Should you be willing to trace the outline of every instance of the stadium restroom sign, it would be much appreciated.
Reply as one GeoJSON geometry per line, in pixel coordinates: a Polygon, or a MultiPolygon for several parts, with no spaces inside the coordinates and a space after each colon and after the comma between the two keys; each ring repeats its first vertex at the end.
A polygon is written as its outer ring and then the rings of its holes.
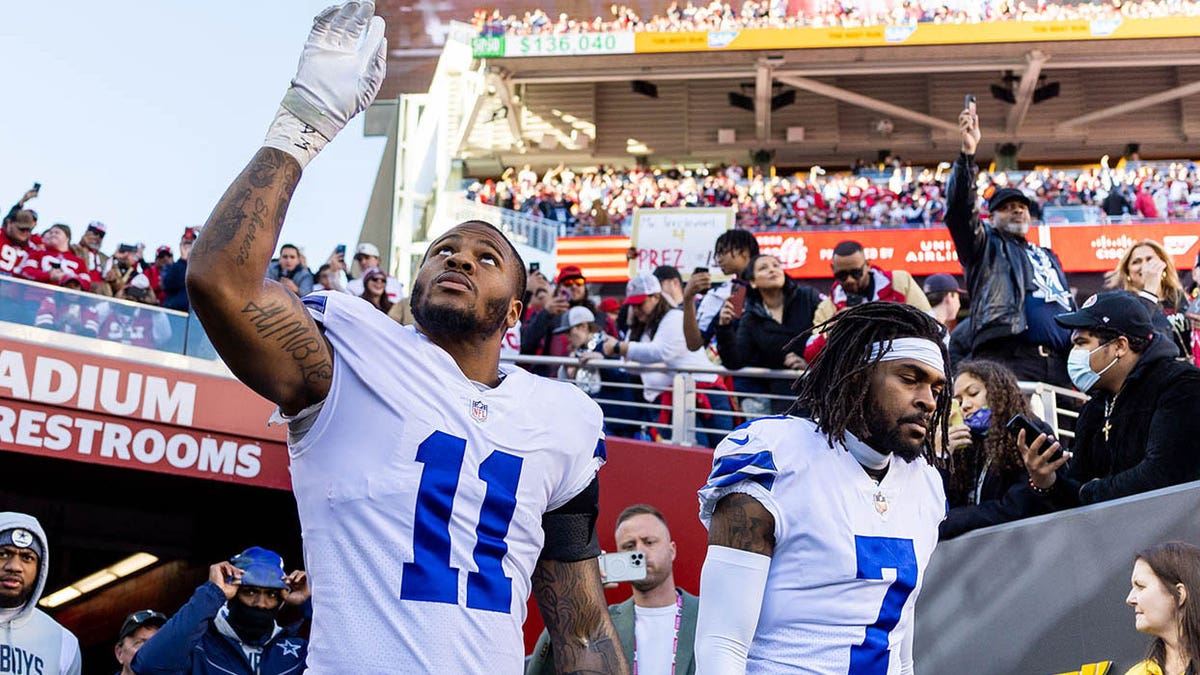
{"type": "Polygon", "coordinates": [[[267,428],[266,421],[274,407],[234,379],[33,344],[0,339],[0,452],[16,452],[38,456],[279,489],[290,489],[283,428],[267,428]]]}

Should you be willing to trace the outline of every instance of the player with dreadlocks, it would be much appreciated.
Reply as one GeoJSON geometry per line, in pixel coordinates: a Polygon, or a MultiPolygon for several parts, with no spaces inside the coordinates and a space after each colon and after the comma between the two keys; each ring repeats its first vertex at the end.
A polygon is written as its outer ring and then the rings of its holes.
{"type": "Polygon", "coordinates": [[[820,327],[828,342],[801,382],[796,408],[808,411],[809,417],[781,416],[758,419],[734,430],[716,449],[712,473],[700,493],[701,519],[709,529],[709,548],[703,568],[696,642],[697,673],[851,673],[855,675],[892,675],[912,672],[913,607],[946,510],[942,479],[932,464],[931,431],[945,438],[949,404],[947,358],[940,325],[922,312],[904,304],[879,302],[846,309],[820,327]]]}

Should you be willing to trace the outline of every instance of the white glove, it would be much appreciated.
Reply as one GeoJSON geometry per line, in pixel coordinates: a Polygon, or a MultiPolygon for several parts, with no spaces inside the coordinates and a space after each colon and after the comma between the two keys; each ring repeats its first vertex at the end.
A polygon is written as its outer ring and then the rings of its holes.
{"type": "Polygon", "coordinates": [[[387,53],[384,19],[374,16],[374,3],[351,0],[342,5],[328,8],[316,17],[300,58],[297,73],[263,144],[292,154],[304,166],[357,114],[373,102],[385,76],[387,53]]]}

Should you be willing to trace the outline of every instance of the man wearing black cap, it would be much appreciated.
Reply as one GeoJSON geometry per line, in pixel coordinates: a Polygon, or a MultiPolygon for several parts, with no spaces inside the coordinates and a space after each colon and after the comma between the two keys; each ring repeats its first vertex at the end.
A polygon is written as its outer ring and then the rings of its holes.
{"type": "Polygon", "coordinates": [[[1176,359],[1177,349],[1170,339],[1154,331],[1147,302],[1126,291],[1108,291],[1089,298],[1079,311],[1059,315],[1055,321],[1073,333],[1068,365],[1073,384],[1094,396],[1082,409],[1075,430],[1074,456],[1064,472],[1054,473],[1067,459],[1048,462],[1054,450],[1027,438],[1023,451],[1033,490],[1050,498],[1060,508],[1109,500],[1200,479],[1200,369],[1176,359]]]}
{"type": "Polygon", "coordinates": [[[1075,309],[1059,258],[1051,251],[1025,240],[1031,223],[1029,197],[1014,188],[998,188],[988,200],[989,222],[981,221],[976,209],[976,168],[973,157],[981,137],[975,105],[972,101],[958,118],[962,133],[961,152],[948,178],[946,221],[967,279],[967,288],[971,295],[972,356],[993,359],[1009,367],[1022,380],[1041,381],[1069,388],[1065,357],[1070,348],[1070,333],[1054,322],[1055,315],[1075,309]]]}
{"type": "Polygon", "coordinates": [[[0,673],[57,675],[80,675],[81,659],[78,638],[36,606],[46,586],[49,552],[47,538],[36,518],[23,513],[1,512],[0,517],[0,673]]]}
{"type": "Polygon", "coordinates": [[[163,614],[153,610],[147,609],[131,613],[122,624],[114,650],[115,656],[122,668],[117,675],[136,675],[131,665],[135,655],[142,645],[152,637],[167,622],[167,617],[163,614]]]}

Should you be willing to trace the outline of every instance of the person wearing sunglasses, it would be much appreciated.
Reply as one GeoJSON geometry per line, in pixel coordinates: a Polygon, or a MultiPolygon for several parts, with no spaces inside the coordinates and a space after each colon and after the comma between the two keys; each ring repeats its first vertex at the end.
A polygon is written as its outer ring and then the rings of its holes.
{"type": "Polygon", "coordinates": [[[79,241],[71,246],[73,253],[85,261],[88,272],[92,274],[93,278],[99,279],[103,274],[104,270],[108,269],[110,256],[101,252],[100,248],[107,231],[105,224],[99,221],[91,221],[80,237],[79,241]]]}
{"type": "Polygon", "coordinates": [[[931,314],[932,308],[922,289],[908,272],[902,270],[888,271],[869,263],[863,246],[855,241],[843,241],[834,248],[831,265],[834,281],[830,294],[817,308],[813,318],[814,331],[805,348],[804,359],[810,363],[824,346],[825,341],[820,331],[823,324],[845,309],[869,302],[894,302],[907,304],[931,314]]]}

